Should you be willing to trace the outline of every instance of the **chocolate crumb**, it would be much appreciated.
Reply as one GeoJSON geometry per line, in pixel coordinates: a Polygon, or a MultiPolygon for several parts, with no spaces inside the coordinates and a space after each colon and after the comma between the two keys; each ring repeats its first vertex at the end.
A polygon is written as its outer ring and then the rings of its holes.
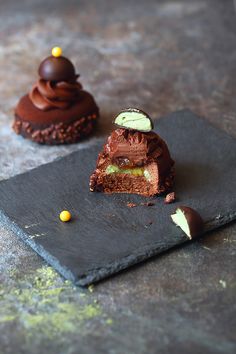
{"type": "Polygon", "coordinates": [[[127,205],[129,208],[133,208],[137,206],[137,204],[130,202],[128,202],[127,205]]]}
{"type": "Polygon", "coordinates": [[[165,198],[164,203],[166,204],[170,204],[174,202],[175,202],[176,198],[175,196],[175,192],[170,192],[172,193],[168,193],[165,198]]]}
{"type": "Polygon", "coordinates": [[[147,207],[151,206],[154,206],[155,204],[155,203],[148,201],[150,202],[144,202],[139,204],[142,206],[149,206],[147,207]]]}

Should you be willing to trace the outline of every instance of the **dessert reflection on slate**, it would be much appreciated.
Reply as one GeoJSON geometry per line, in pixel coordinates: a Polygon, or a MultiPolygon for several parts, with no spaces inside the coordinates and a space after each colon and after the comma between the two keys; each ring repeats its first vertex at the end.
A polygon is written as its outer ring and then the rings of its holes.
{"type": "Polygon", "coordinates": [[[90,178],[90,189],[92,192],[119,193],[126,193],[139,194],[147,197],[169,192],[173,186],[174,174],[174,162],[171,157],[167,146],[163,139],[153,131],[153,123],[149,116],[144,112],[135,108],[130,108],[120,112],[114,122],[119,128],[112,132],[98,157],[96,168],[90,178]]]}
{"type": "Polygon", "coordinates": [[[79,76],[76,72],[74,66],[70,60],[61,55],[63,51],[58,47],[52,48],[52,55],[43,60],[39,67],[39,79],[33,86],[30,92],[21,98],[15,110],[15,119],[13,125],[14,132],[38,143],[51,145],[62,144],[75,143],[92,133],[99,115],[99,110],[92,95],[84,90],[82,86],[78,81],[79,76]]]}

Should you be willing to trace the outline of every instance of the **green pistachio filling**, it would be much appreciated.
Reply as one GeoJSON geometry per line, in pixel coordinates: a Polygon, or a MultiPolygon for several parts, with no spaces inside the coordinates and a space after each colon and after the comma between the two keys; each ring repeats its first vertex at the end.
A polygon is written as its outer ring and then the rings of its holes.
{"type": "Polygon", "coordinates": [[[150,175],[148,171],[141,167],[137,168],[131,168],[125,169],[117,167],[119,166],[113,165],[109,165],[106,169],[106,173],[108,174],[117,173],[130,174],[136,176],[143,176],[148,180],[150,180],[150,175]]]}

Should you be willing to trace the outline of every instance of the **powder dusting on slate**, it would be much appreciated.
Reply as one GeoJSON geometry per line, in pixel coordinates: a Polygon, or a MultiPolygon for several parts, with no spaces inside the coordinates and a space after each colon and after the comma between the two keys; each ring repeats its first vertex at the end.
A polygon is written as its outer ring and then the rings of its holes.
{"type": "MultiPolygon", "coordinates": [[[[91,320],[99,319],[104,325],[111,324],[112,320],[103,312],[101,307],[93,297],[84,293],[80,293],[77,288],[72,285],[70,281],[62,281],[58,280],[58,274],[50,267],[45,266],[37,270],[35,274],[20,280],[15,279],[17,286],[6,288],[0,287],[0,324],[4,324],[13,322],[17,322],[23,329],[26,337],[30,338],[37,334],[41,333],[44,337],[51,339],[55,338],[63,334],[86,330],[91,320]]],[[[11,276],[14,276],[14,272],[11,272],[11,276]]]]}

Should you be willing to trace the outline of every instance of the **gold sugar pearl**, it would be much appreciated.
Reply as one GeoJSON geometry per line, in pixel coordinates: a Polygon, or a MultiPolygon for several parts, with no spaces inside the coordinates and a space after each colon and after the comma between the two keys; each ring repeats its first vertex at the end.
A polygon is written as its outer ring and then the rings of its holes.
{"type": "Polygon", "coordinates": [[[62,54],[62,49],[59,47],[55,47],[53,48],[51,54],[52,52],[52,56],[56,57],[60,57],[62,54]]]}
{"type": "Polygon", "coordinates": [[[63,222],[67,222],[71,220],[71,213],[69,211],[65,210],[61,212],[59,216],[61,221],[63,222]]]}

